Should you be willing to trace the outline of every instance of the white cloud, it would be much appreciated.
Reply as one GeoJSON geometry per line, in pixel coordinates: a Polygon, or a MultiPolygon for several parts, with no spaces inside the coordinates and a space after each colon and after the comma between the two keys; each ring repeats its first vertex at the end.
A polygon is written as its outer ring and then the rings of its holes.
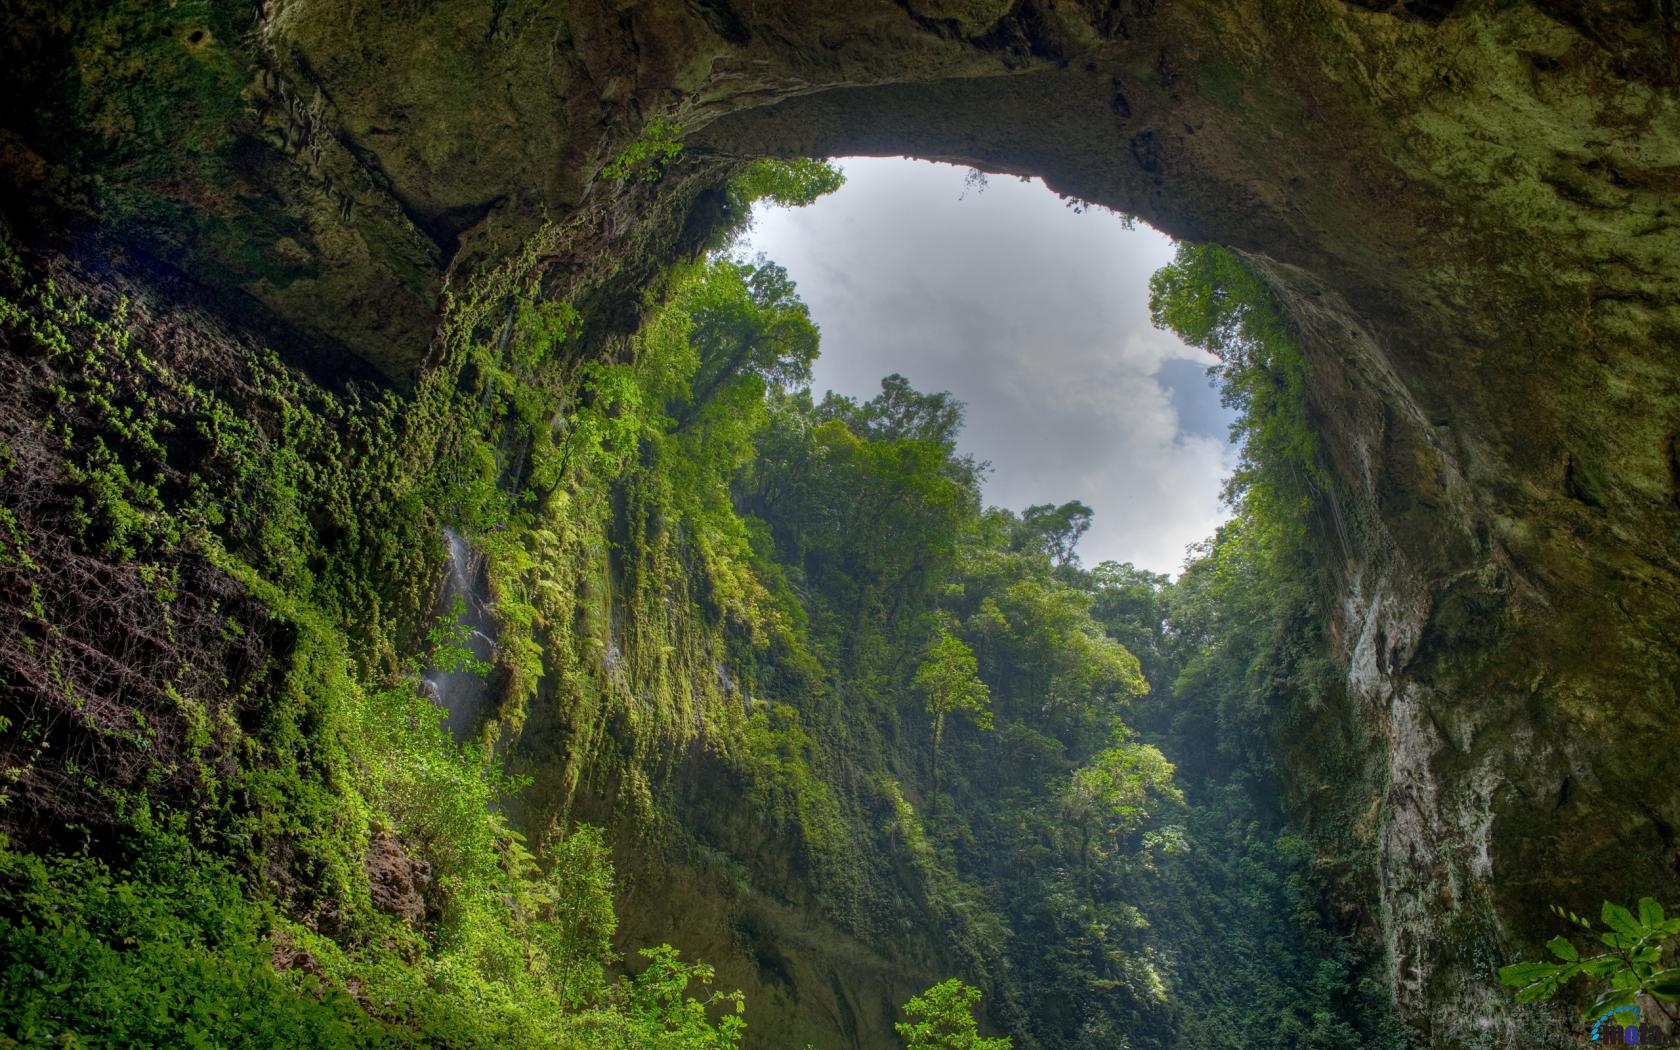
{"type": "Polygon", "coordinates": [[[823,330],[823,355],[816,368],[816,387],[868,398],[888,372],[903,372],[919,389],[951,391],[969,405],[963,448],[995,466],[985,494],[990,502],[1018,509],[1032,503],[1083,499],[1097,512],[1080,550],[1088,565],[1110,558],[1176,573],[1187,545],[1206,537],[1225,516],[1217,495],[1234,457],[1222,440],[1224,413],[1191,366],[1168,362],[1208,363],[1207,355],[1150,326],[1147,308],[1147,278],[1173,255],[1170,239],[1144,227],[1128,232],[1117,216],[1093,210],[1077,215],[1040,184],[995,175],[984,192],[963,198],[963,169],[901,159],[853,158],[842,161],[849,183],[810,208],[761,212],[748,247],[786,266],[823,330]],[[1180,405],[1192,409],[1191,431],[1181,426],[1180,405]]]}

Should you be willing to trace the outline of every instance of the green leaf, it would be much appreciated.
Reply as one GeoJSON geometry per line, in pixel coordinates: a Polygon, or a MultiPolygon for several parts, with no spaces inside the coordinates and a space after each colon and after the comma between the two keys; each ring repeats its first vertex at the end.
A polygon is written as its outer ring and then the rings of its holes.
{"type": "Polygon", "coordinates": [[[1601,913],[1601,920],[1613,930],[1626,936],[1638,939],[1644,932],[1631,912],[1622,906],[1605,900],[1601,913]]]}
{"type": "Polygon", "coordinates": [[[1518,987],[1530,984],[1545,977],[1553,976],[1563,968],[1554,964],[1539,962],[1525,962],[1502,967],[1497,971],[1500,981],[1507,986],[1518,987]]]}
{"type": "Polygon", "coordinates": [[[1634,1006],[1636,996],[1634,992],[1623,990],[1611,990],[1600,996],[1582,1015],[1587,1022],[1595,1022],[1617,1008],[1634,1006]]]}
{"type": "Polygon", "coordinates": [[[1648,928],[1658,927],[1665,922],[1665,912],[1661,905],[1653,898],[1646,897],[1639,900],[1638,907],[1639,921],[1648,928]]]}
{"type": "Polygon", "coordinates": [[[1576,965],[1558,965],[1536,962],[1527,962],[1499,968],[1498,975],[1502,983],[1518,989],[1515,996],[1517,1002],[1525,1003],[1550,999],[1562,984],[1574,975],[1580,968],[1576,965]]]}
{"type": "Polygon", "coordinates": [[[1613,931],[1607,931],[1599,935],[1600,942],[1617,950],[1626,950],[1632,948],[1641,941],[1639,937],[1613,931]]]}
{"type": "Polygon", "coordinates": [[[1579,954],[1576,948],[1564,937],[1558,936],[1549,941],[1546,946],[1557,957],[1567,962],[1576,962],[1579,958],[1579,954]]]}
{"type": "Polygon", "coordinates": [[[1645,984],[1645,990],[1653,996],[1669,1001],[1680,1000],[1680,968],[1659,971],[1651,976],[1645,984]]]}
{"type": "Polygon", "coordinates": [[[1518,991],[1515,996],[1515,1002],[1522,1004],[1547,1000],[1553,997],[1560,986],[1559,982],[1555,980],[1546,980],[1531,985],[1518,991]]]}

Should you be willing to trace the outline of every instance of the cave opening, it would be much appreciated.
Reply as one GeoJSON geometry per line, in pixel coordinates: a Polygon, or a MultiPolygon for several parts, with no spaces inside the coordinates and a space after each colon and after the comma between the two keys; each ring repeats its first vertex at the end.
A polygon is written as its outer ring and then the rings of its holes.
{"type": "MultiPolygon", "coordinates": [[[[683,280],[726,290],[787,268],[803,304],[773,277],[755,303],[819,325],[824,353],[806,375],[796,345],[730,401],[733,424],[767,413],[730,486],[734,507],[836,661],[831,696],[741,692],[748,720],[805,742],[799,762],[830,763],[864,786],[843,803],[881,814],[890,841],[921,852],[908,894],[1014,886],[984,921],[1040,932],[1058,921],[1042,910],[1065,896],[1102,928],[1136,919],[1138,934],[1109,941],[1092,968],[1038,960],[1038,932],[991,944],[988,1025],[1049,1046],[1095,1046],[1131,1031],[1141,1010],[1162,1033],[1188,1031],[1188,1014],[1217,1013],[1249,1033],[1269,1025],[1191,980],[1170,994],[1165,974],[1219,951],[1183,909],[1213,908],[1239,940],[1289,921],[1277,885],[1304,876],[1284,815],[1267,706],[1303,714],[1338,700],[1308,603],[1325,556],[1305,515],[1324,495],[1323,461],[1304,429],[1308,407],[1301,360],[1265,279],[1235,255],[1213,245],[1187,249],[1127,217],[1054,192],[1041,181],[898,157],[839,158],[846,184],[794,209],[759,210],[744,236],[683,280]],[[1274,888],[1232,905],[1231,865],[1245,866],[1274,888]],[[1083,823],[1080,798],[1113,799],[1125,827],[1083,823]],[[1135,880],[1139,870],[1172,871],[1179,898],[1166,904],[1135,880]],[[1084,546],[1092,512],[1134,511],[1121,527],[1084,546]],[[1015,488],[982,488],[976,457],[1015,473],[1015,488]],[[1056,807],[1066,837],[1027,830],[1056,807]],[[962,434],[948,426],[952,396],[969,408],[962,434]],[[1158,805],[1182,805],[1180,822],[1155,821],[1158,805]],[[1105,457],[1144,474],[1093,469],[1105,457]],[[993,805],[993,791],[1034,812],[993,805]],[[1240,484],[1225,485],[1250,453],[1240,484]],[[1211,389],[1216,364],[1227,396],[1211,389]]],[[[821,1014],[867,1019],[864,1032],[885,1030],[908,975],[890,943],[820,937],[792,913],[838,914],[826,895],[856,876],[807,855],[821,898],[736,899],[731,936],[750,927],[754,959],[769,945],[783,961],[773,971],[713,952],[762,1006],[780,1039],[824,1032],[821,1014]]],[[[620,937],[627,946],[671,930],[691,944],[715,943],[717,918],[687,911],[722,878],[732,886],[785,883],[793,844],[772,834],[755,840],[717,809],[709,790],[729,773],[697,762],[677,803],[705,862],[672,866],[626,893],[620,937]]],[[[701,361],[692,390],[722,396],[712,361],[737,363],[714,292],[679,287],[672,301],[691,301],[701,361]]],[[[1400,1029],[1383,1006],[1355,998],[1323,1023],[1339,1037],[1399,1047],[1400,1029]]],[[[1274,963],[1289,971],[1350,932],[1345,917],[1290,926],[1274,963]]],[[[743,162],[742,185],[767,185],[811,162],[762,159],[743,162]]],[[[1380,959],[1363,951],[1346,957],[1338,998],[1379,975],[1380,959]]],[[[703,409],[681,408],[674,433],[704,434],[703,409]]],[[[857,844],[861,865],[877,863],[874,844],[857,844]]],[[[1333,907],[1314,883],[1310,910],[1333,907]]]]}
{"type": "Polygon", "coordinates": [[[916,389],[949,391],[967,407],[961,446],[989,466],[986,501],[1020,511],[1030,505],[1080,499],[1095,512],[1079,551],[1087,565],[1113,560],[1172,575],[1180,571],[1187,547],[1208,538],[1225,516],[1218,495],[1233,466],[1232,409],[1222,404],[1209,371],[1219,358],[1150,323],[1149,278],[1173,259],[1175,242],[1133,219],[1057,195],[1038,180],[903,158],[839,158],[847,182],[839,190],[799,209],[762,204],[733,253],[744,260],[760,256],[787,269],[822,332],[822,352],[813,369],[812,388],[866,400],[879,392],[882,376],[902,372],[916,389]]]}

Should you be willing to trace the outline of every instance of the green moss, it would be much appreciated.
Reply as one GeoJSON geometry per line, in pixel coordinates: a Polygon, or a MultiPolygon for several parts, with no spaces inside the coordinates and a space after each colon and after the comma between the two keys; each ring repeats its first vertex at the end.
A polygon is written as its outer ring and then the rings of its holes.
{"type": "MultiPolygon", "coordinates": [[[[539,519],[531,495],[505,492],[500,437],[546,423],[550,413],[521,401],[559,361],[574,326],[560,307],[525,311],[531,330],[509,362],[470,340],[411,395],[321,390],[263,354],[224,363],[211,387],[127,318],[33,281],[8,249],[0,310],[9,338],[37,349],[57,374],[57,430],[86,548],[137,566],[154,611],[167,630],[181,566],[202,559],[248,602],[225,619],[225,640],[269,640],[266,666],[234,696],[158,684],[157,709],[135,697],[128,732],[88,726],[139,764],[155,763],[154,786],[185,768],[189,794],[145,799],[111,787],[105,860],[5,850],[0,867],[17,890],[0,921],[17,963],[4,972],[0,1024],[31,1042],[68,1036],[148,1041],[166,1028],[212,1044],[297,1038],[320,1045],[556,1046],[628,1044],[654,1027],[733,1046],[732,1022],[716,1029],[682,992],[701,972],[664,955],[658,992],[610,979],[610,869],[596,833],[549,826],[533,852],[496,811],[513,788],[485,744],[456,745],[441,728],[442,712],[417,688],[419,668],[448,654],[429,652],[415,631],[428,617],[441,521],[472,524],[488,547],[497,528],[525,538],[539,519]],[[421,913],[400,917],[379,904],[374,859],[423,882],[421,913]],[[484,384],[509,383],[475,388],[460,381],[470,364],[484,384]],[[115,1003],[150,1005],[136,1017],[116,1012],[115,1003]],[[160,739],[151,723],[179,727],[160,739]]],[[[496,548],[497,608],[512,639],[539,626],[527,586],[532,565],[512,541],[496,548]]],[[[31,523],[8,510],[17,553],[29,548],[31,523]]],[[[76,702],[77,665],[65,662],[64,688],[76,702]]],[[[48,646],[68,636],[47,624],[48,646]]]]}
{"type": "Polygon", "coordinates": [[[682,151],[677,124],[663,119],[654,119],[646,124],[635,139],[601,170],[602,177],[622,181],[655,181],[663,174],[664,170],[682,151]]]}

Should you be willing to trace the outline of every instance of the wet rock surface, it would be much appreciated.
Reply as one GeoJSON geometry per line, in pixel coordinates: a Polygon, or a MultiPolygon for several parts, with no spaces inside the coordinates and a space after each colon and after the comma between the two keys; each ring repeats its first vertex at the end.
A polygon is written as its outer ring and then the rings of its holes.
{"type": "Polygon", "coordinates": [[[374,906],[412,925],[417,925],[429,915],[426,894],[432,883],[431,867],[426,861],[414,858],[399,841],[386,832],[380,832],[371,839],[364,862],[369,878],[374,906]]]}

